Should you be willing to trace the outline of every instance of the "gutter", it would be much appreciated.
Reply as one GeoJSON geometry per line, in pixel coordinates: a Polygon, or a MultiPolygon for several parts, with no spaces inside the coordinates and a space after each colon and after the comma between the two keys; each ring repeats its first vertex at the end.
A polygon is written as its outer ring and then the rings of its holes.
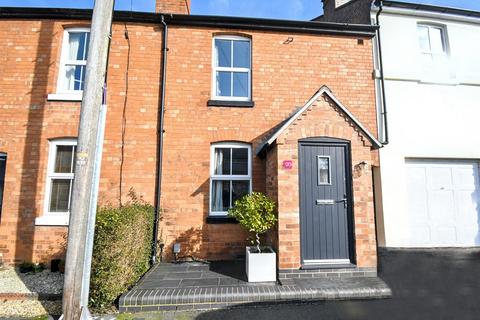
{"type": "Polygon", "coordinates": [[[381,114],[383,119],[384,133],[384,138],[382,142],[381,141],[382,145],[388,145],[389,143],[388,123],[387,112],[387,107],[385,93],[385,81],[383,69],[383,58],[382,51],[380,30],[379,17],[383,9],[383,0],[377,0],[375,4],[379,6],[379,10],[376,14],[376,20],[375,22],[377,27],[376,32],[378,48],[378,53],[380,73],[381,91],[382,99],[381,114]]]}
{"type": "Polygon", "coordinates": [[[438,6],[436,5],[416,3],[403,1],[388,0],[384,0],[383,6],[390,8],[404,9],[409,10],[422,11],[436,13],[442,15],[453,15],[472,18],[480,18],[480,12],[472,10],[464,9],[457,7],[438,6]]]}
{"type": "Polygon", "coordinates": [[[323,34],[346,35],[374,37],[377,27],[375,26],[360,24],[335,23],[329,22],[298,21],[290,20],[265,19],[255,18],[211,16],[181,15],[171,15],[168,22],[173,25],[196,27],[235,28],[242,29],[278,32],[290,32],[316,34],[323,34]]]}
{"type": "MultiPolygon", "coordinates": [[[[285,20],[216,16],[186,15],[166,15],[155,13],[116,11],[113,17],[114,22],[128,22],[150,24],[168,23],[170,25],[198,27],[233,28],[247,30],[256,30],[291,33],[324,34],[352,36],[371,37],[375,37],[376,26],[361,24],[354,24],[322,22],[285,20]]],[[[92,10],[86,9],[31,8],[5,7],[0,7],[0,19],[26,19],[37,20],[42,19],[65,20],[86,20],[91,19],[92,10]]]]}
{"type": "Polygon", "coordinates": [[[161,15],[161,23],[163,26],[162,53],[162,60],[161,67],[162,71],[161,88],[161,94],[160,109],[158,115],[157,144],[158,145],[157,152],[157,177],[155,194],[156,192],[155,210],[154,231],[152,245],[152,263],[156,263],[157,251],[157,241],[159,225],[159,221],[161,208],[161,190],[162,174],[163,152],[164,117],[165,107],[166,77],[168,46],[168,26],[164,19],[164,15],[161,15]]]}
{"type": "MultiPolygon", "coordinates": [[[[477,15],[472,14],[468,13],[464,14],[451,12],[449,11],[441,12],[433,10],[427,10],[427,8],[417,8],[399,7],[393,6],[389,3],[384,0],[383,5],[383,13],[386,14],[397,15],[411,17],[415,17],[421,19],[434,19],[443,21],[447,21],[465,23],[479,25],[480,12],[477,12],[477,15]]],[[[376,8],[372,9],[376,11],[376,8]]]]}

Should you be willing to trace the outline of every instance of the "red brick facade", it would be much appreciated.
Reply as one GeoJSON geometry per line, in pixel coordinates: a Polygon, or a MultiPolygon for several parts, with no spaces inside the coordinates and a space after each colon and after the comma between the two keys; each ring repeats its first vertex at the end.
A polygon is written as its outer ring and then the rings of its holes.
{"type": "MultiPolygon", "coordinates": [[[[371,39],[351,36],[316,35],[248,30],[176,26],[169,27],[169,48],[165,99],[166,103],[161,205],[163,214],[159,235],[166,244],[165,254],[171,257],[171,246],[175,241],[182,244],[182,254],[207,259],[229,259],[243,253],[247,235],[237,224],[210,224],[205,221],[209,212],[210,145],[222,141],[237,141],[251,144],[253,152],[268,134],[298,107],[302,105],[323,85],[329,86],[334,93],[371,132],[376,133],[376,122],[371,39]],[[252,40],[252,97],[255,104],[254,108],[209,107],[206,102],[211,99],[212,67],[212,39],[217,34],[245,35],[252,40]]],[[[79,102],[47,101],[47,94],[55,92],[63,30],[70,25],[85,25],[85,22],[60,21],[2,20],[0,24],[1,35],[0,80],[0,151],[8,154],[5,197],[0,228],[0,250],[7,262],[32,261],[46,261],[61,253],[65,227],[35,226],[35,217],[43,215],[48,139],[77,136],[79,102]]],[[[117,203],[132,188],[149,202],[154,203],[155,191],[157,124],[160,89],[162,28],[152,24],[114,23],[109,65],[108,111],[99,200],[101,204],[109,202],[117,203]],[[123,162],[122,157],[122,115],[125,110],[126,119],[123,162]],[[129,47],[128,93],[125,88],[129,47]],[[129,34],[130,47],[124,36],[125,27],[129,34]],[[123,182],[120,195],[120,174],[123,182]]],[[[315,106],[280,138],[276,147],[263,159],[253,155],[253,190],[266,192],[279,203],[278,247],[280,268],[299,268],[298,207],[298,176],[295,168],[286,175],[278,165],[286,157],[296,159],[297,141],[300,137],[325,135],[351,140],[354,165],[365,160],[369,165],[354,178],[356,247],[358,266],[375,266],[375,239],[370,165],[376,165],[376,153],[363,143],[355,130],[326,101],[319,101],[315,106]]]]}
{"type": "MultiPolygon", "coordinates": [[[[80,102],[47,101],[47,95],[56,91],[61,46],[64,29],[70,26],[88,26],[85,21],[62,21],[0,20],[0,33],[4,41],[0,45],[0,68],[2,72],[0,79],[0,151],[7,153],[6,183],[0,227],[0,250],[6,263],[26,261],[48,261],[53,257],[63,255],[65,227],[35,226],[35,217],[42,216],[44,209],[46,170],[49,151],[49,139],[64,137],[77,137],[80,102]]],[[[130,58],[128,98],[126,100],[126,72],[128,43],[124,36],[125,26],[121,24],[114,24],[109,69],[108,110],[99,199],[101,203],[118,203],[120,192],[119,184],[122,161],[121,149],[122,141],[122,116],[124,105],[126,109],[126,129],[124,143],[122,186],[123,200],[131,187],[148,201],[153,203],[155,186],[157,113],[159,97],[161,41],[161,33],[154,25],[127,24],[130,42],[130,58]]]]}
{"type": "MultiPolygon", "coordinates": [[[[179,239],[181,243],[193,228],[201,231],[202,236],[196,242],[195,256],[209,259],[234,257],[244,252],[245,236],[238,225],[210,224],[205,223],[208,214],[209,188],[210,144],[221,141],[237,141],[251,143],[254,151],[269,132],[287,117],[297,106],[302,105],[324,84],[328,85],[337,96],[372,132],[376,132],[374,90],[372,78],[372,50],[370,40],[366,39],[361,46],[357,38],[287,34],[268,32],[248,32],[241,30],[175,28],[170,29],[169,48],[169,67],[167,75],[167,102],[165,120],[165,148],[162,201],[164,216],[161,227],[164,240],[169,244],[179,239]],[[251,38],[253,62],[252,71],[254,108],[208,107],[207,102],[210,98],[211,84],[212,38],[219,33],[242,34],[251,38]],[[293,42],[285,44],[287,37],[293,37],[293,42]]],[[[276,182],[275,173],[278,167],[265,164],[265,160],[253,157],[253,191],[269,192],[273,199],[277,197],[276,191],[266,187],[276,182]]],[[[348,126],[338,114],[333,111],[326,117],[312,119],[327,125],[340,122],[344,126],[348,126]]],[[[296,209],[291,209],[292,219],[298,222],[298,191],[292,199],[297,203],[296,209]]],[[[375,164],[375,154],[371,155],[368,147],[363,151],[368,163],[375,164]]],[[[360,197],[367,199],[371,198],[371,180],[366,180],[370,185],[360,197]]],[[[283,210],[280,219],[280,229],[287,216],[287,212],[283,210]]],[[[375,250],[374,228],[368,240],[373,240],[373,255],[375,250]]],[[[278,196],[280,207],[285,204],[279,189],[278,196]]],[[[298,185],[296,181],[290,181],[292,193],[298,185]]],[[[373,265],[375,256],[373,257],[363,264],[373,265]]],[[[295,239],[293,245],[299,244],[298,235],[292,235],[295,239]]],[[[373,218],[373,212],[368,211],[364,217],[373,218]]],[[[299,266],[299,260],[287,266],[299,266]]],[[[373,208],[373,201],[368,203],[363,205],[373,208]]],[[[370,241],[367,248],[372,250],[370,241]]],[[[336,130],[328,133],[338,134],[336,130]]]]}

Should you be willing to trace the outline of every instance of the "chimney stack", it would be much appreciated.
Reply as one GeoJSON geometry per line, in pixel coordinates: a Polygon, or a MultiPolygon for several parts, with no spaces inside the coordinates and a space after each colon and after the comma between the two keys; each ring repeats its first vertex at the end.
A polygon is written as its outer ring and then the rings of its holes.
{"type": "Polygon", "coordinates": [[[183,14],[190,14],[191,2],[191,0],[156,0],[156,8],[155,12],[158,13],[162,13],[183,14]]]}
{"type": "Polygon", "coordinates": [[[372,0],[322,0],[323,6],[323,15],[317,18],[316,21],[333,22],[341,23],[362,24],[371,24],[370,12],[371,8],[372,0]]]}

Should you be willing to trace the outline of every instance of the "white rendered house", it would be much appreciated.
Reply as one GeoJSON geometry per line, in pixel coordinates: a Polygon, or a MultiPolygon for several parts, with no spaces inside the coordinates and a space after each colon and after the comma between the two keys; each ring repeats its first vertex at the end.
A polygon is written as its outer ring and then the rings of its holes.
{"type": "MultiPolygon", "coordinates": [[[[385,100],[387,108],[388,144],[380,150],[380,174],[381,186],[377,185],[377,212],[379,245],[389,247],[459,247],[480,245],[480,178],[479,173],[480,151],[480,13],[475,14],[457,10],[438,10],[434,7],[412,5],[396,6],[385,1],[379,16],[381,50],[383,69],[385,100]]],[[[382,99],[379,99],[379,126],[385,139],[385,122],[382,116],[382,99]]],[[[371,15],[374,20],[381,8],[374,6],[371,15]]]]}
{"type": "Polygon", "coordinates": [[[325,14],[317,19],[321,21],[368,23],[379,25],[376,47],[373,52],[376,62],[375,75],[377,87],[378,125],[381,142],[385,144],[380,150],[380,168],[375,168],[375,195],[378,244],[383,247],[461,247],[480,246],[480,35],[480,12],[392,1],[352,0],[323,0],[325,14]]]}

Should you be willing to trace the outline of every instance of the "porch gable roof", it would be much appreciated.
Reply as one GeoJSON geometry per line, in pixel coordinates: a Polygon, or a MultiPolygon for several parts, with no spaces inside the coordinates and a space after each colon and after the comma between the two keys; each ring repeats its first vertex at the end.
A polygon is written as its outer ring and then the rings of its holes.
{"type": "Polygon", "coordinates": [[[267,137],[265,141],[257,148],[256,155],[262,154],[296,119],[309,108],[323,95],[328,97],[349,119],[359,130],[372,144],[373,148],[377,149],[382,147],[382,143],[351,113],[335,96],[329,88],[325,84],[306,102],[304,106],[296,110],[293,114],[283,121],[281,125],[267,137]]]}

